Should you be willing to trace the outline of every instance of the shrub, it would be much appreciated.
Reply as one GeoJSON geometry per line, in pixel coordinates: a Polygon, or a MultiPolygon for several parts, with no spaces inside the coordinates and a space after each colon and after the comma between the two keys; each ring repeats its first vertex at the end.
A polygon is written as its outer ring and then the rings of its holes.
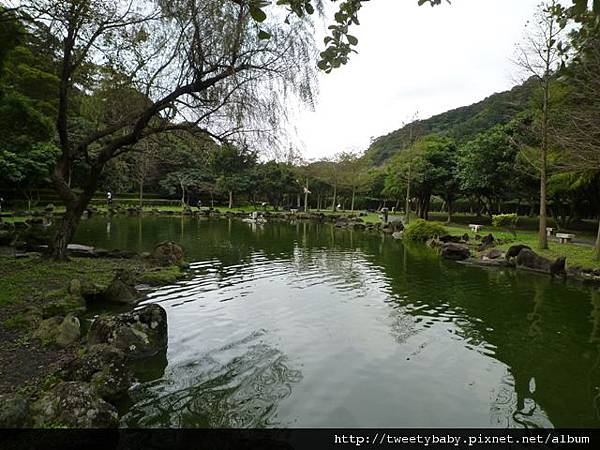
{"type": "Polygon", "coordinates": [[[517,214],[506,214],[494,215],[492,218],[492,224],[496,227],[513,228],[516,226],[518,218],[517,214]]]}
{"type": "Polygon", "coordinates": [[[421,219],[420,218],[406,227],[404,231],[404,239],[423,242],[433,237],[447,234],[446,228],[441,224],[437,222],[429,222],[421,219]]]}

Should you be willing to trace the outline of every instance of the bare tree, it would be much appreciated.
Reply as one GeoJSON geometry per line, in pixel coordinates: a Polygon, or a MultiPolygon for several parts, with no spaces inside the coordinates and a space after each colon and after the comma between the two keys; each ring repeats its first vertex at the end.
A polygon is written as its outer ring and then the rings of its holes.
{"type": "Polygon", "coordinates": [[[517,54],[515,63],[526,73],[527,77],[533,77],[539,84],[542,94],[542,102],[540,114],[540,149],[539,164],[540,186],[540,201],[538,247],[542,249],[548,248],[546,226],[547,228],[547,175],[548,161],[550,102],[552,76],[558,68],[562,59],[559,45],[563,31],[557,12],[559,5],[558,0],[552,0],[538,5],[538,10],[535,16],[533,25],[529,30],[522,44],[517,45],[517,54]]]}
{"type": "Polygon", "coordinates": [[[284,24],[280,17],[256,22],[256,9],[253,1],[207,0],[20,0],[23,17],[47,33],[49,42],[61,42],[54,55],[60,68],[60,80],[56,126],[61,153],[53,174],[53,185],[67,209],[50,250],[54,258],[63,259],[84,211],[98,186],[100,177],[107,162],[133,149],[137,143],[153,135],[182,130],[206,134],[219,141],[233,138],[241,133],[246,136],[274,129],[280,119],[285,117],[284,101],[285,95],[295,95],[310,102],[314,79],[314,47],[310,22],[292,14],[284,24]],[[92,132],[83,132],[77,128],[69,112],[76,96],[95,96],[93,87],[82,85],[83,73],[94,68],[94,76],[120,92],[134,92],[138,101],[122,102],[120,111],[107,111],[92,132]],[[80,193],[69,186],[68,176],[76,159],[85,160],[89,169],[80,193]]]}

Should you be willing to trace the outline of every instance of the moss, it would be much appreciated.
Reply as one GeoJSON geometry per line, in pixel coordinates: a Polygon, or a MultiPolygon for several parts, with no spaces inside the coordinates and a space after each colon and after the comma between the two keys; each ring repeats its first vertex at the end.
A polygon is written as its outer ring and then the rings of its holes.
{"type": "Polygon", "coordinates": [[[108,285],[112,279],[116,270],[121,269],[133,269],[139,266],[141,262],[131,260],[75,258],[66,262],[59,262],[45,259],[38,256],[29,256],[22,258],[17,258],[6,256],[0,256],[0,272],[2,276],[0,280],[0,305],[25,301],[37,297],[45,297],[48,293],[68,286],[71,280],[78,279],[84,282],[94,283],[100,285],[108,285]]]}
{"type": "Polygon", "coordinates": [[[181,267],[177,265],[173,265],[167,267],[150,269],[141,274],[138,280],[141,283],[153,286],[171,284],[184,277],[181,267]]]}

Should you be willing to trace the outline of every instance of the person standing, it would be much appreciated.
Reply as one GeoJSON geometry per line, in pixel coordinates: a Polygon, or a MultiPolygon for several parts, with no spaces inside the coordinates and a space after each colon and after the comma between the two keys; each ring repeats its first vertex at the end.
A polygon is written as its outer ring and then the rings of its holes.
{"type": "Polygon", "coordinates": [[[0,197],[0,213],[2,210],[2,206],[4,201],[3,197],[0,197]]]}
{"type": "Polygon", "coordinates": [[[107,193],[107,204],[109,207],[112,206],[112,194],[109,190],[107,193]]]}

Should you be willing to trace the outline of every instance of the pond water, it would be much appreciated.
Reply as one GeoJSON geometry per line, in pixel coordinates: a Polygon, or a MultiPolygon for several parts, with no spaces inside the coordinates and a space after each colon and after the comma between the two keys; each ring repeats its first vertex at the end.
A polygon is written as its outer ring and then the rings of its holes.
{"type": "Polygon", "coordinates": [[[168,311],[169,345],[167,352],[139,365],[137,372],[140,382],[132,389],[130,402],[123,405],[122,426],[229,427],[600,427],[600,293],[598,289],[511,270],[484,269],[443,261],[424,246],[408,245],[374,234],[338,229],[323,223],[268,223],[260,227],[235,220],[149,217],[145,218],[95,218],[83,222],[75,241],[105,248],[148,250],[159,241],[174,240],[182,245],[191,264],[191,279],[150,292],[146,302],[158,302],[168,311]]]}

